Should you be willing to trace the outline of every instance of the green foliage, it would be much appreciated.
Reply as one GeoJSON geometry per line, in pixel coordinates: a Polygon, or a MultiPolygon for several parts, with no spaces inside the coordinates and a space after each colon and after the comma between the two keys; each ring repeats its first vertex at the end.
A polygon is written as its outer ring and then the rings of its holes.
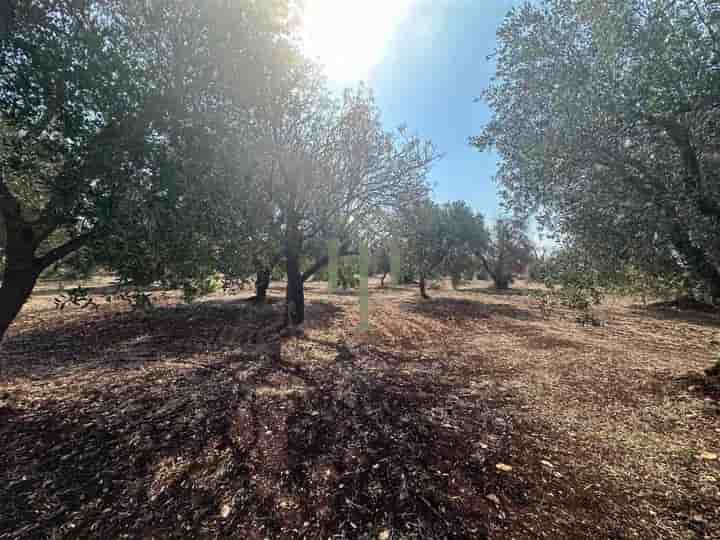
{"type": "Polygon", "coordinates": [[[183,301],[187,303],[192,303],[200,297],[209,295],[223,289],[224,285],[222,277],[216,274],[209,276],[192,280],[186,280],[182,282],[181,288],[183,295],[183,301]]]}
{"type": "MultiPolygon", "coordinates": [[[[297,303],[302,301],[301,265],[314,270],[323,260],[307,261],[315,246],[337,237],[345,246],[370,238],[386,226],[383,215],[415,203],[428,194],[427,174],[438,155],[432,144],[402,130],[384,131],[372,91],[364,85],[344,92],[339,100],[332,94],[318,66],[302,57],[295,39],[295,3],[284,1],[197,2],[189,0],[166,2],[91,0],[84,2],[45,2],[34,0],[11,4],[13,18],[0,45],[0,192],[1,246],[12,245],[16,268],[53,265],[82,247],[83,251],[63,265],[80,275],[100,264],[119,274],[122,284],[142,290],[154,285],[181,288],[188,302],[216,288],[216,273],[231,281],[246,280],[259,269],[276,269],[284,258],[297,303]]],[[[356,272],[347,269],[345,285],[356,286],[356,272]]]]}
{"type": "Polygon", "coordinates": [[[647,2],[620,0],[600,3],[589,0],[546,0],[512,9],[498,33],[497,77],[483,96],[493,110],[493,118],[474,143],[479,149],[496,148],[502,159],[498,179],[509,207],[523,215],[536,210],[542,223],[599,261],[620,268],[629,264],[651,278],[686,279],[691,290],[699,286],[711,296],[720,297],[720,127],[720,41],[720,27],[708,14],[709,4],[692,0],[647,2]]]}
{"type": "Polygon", "coordinates": [[[537,278],[546,286],[546,290],[535,290],[530,294],[536,301],[543,317],[548,318],[559,304],[579,312],[578,321],[584,325],[589,324],[597,325],[601,323],[594,313],[594,307],[602,303],[610,285],[615,282],[614,277],[603,273],[598,270],[598,264],[581,251],[567,247],[549,256],[535,261],[535,273],[537,278]]]}
{"type": "Polygon", "coordinates": [[[526,268],[531,258],[533,247],[527,233],[527,224],[523,220],[499,218],[491,229],[486,232],[488,240],[484,249],[480,251],[478,255],[488,276],[492,279],[496,288],[501,289],[509,288],[516,276],[526,268]]]}
{"type": "Polygon", "coordinates": [[[292,25],[287,2],[195,2],[188,0],[165,2],[91,0],[82,2],[31,2],[11,2],[12,18],[0,47],[0,246],[13,245],[8,266],[27,267],[28,258],[47,268],[85,245],[83,256],[68,265],[83,274],[96,262],[117,271],[125,282],[145,286],[155,282],[173,283],[204,278],[223,266],[224,273],[245,274],[248,264],[237,265],[240,251],[252,261],[254,242],[248,236],[258,206],[248,149],[258,142],[248,131],[252,114],[276,99],[267,89],[294,70],[300,55],[291,39],[292,25]]]}
{"type": "Polygon", "coordinates": [[[474,254],[485,250],[487,245],[487,235],[482,215],[474,212],[463,200],[440,205],[427,200],[416,206],[405,209],[399,227],[406,263],[412,271],[407,273],[428,278],[449,274],[455,284],[459,284],[463,274],[476,265],[474,254]]]}
{"type": "Polygon", "coordinates": [[[354,289],[358,287],[360,282],[359,275],[359,260],[357,256],[347,256],[342,258],[341,256],[338,267],[338,285],[345,290],[349,288],[354,289]]]}

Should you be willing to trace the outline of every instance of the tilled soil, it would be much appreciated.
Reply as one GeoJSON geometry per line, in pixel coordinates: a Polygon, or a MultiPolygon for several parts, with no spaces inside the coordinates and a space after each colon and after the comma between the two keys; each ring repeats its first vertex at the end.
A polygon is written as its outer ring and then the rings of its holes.
{"type": "Polygon", "coordinates": [[[719,321],[714,315],[616,305],[604,311],[605,326],[583,328],[570,313],[558,311],[545,320],[523,290],[504,295],[477,285],[459,292],[440,290],[424,302],[413,289],[372,290],[370,333],[359,334],[357,300],[352,294],[327,295],[319,282],[308,287],[307,322],[302,332],[280,332],[282,302],[258,307],[237,297],[215,296],[193,307],[179,305],[172,296],[160,300],[154,313],[141,315],[111,303],[95,309],[58,311],[39,299],[24,312],[0,351],[0,538],[377,538],[383,540],[406,538],[598,538],[720,538],[720,419],[717,396],[701,375],[717,356],[719,321]]]}

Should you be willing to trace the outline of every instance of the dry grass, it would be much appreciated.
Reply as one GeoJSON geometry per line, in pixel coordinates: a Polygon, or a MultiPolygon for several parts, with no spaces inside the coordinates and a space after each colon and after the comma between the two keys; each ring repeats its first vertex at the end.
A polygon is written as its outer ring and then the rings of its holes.
{"type": "Polygon", "coordinates": [[[52,291],[38,293],[0,351],[0,538],[165,537],[249,538],[654,538],[661,539],[720,538],[720,461],[707,458],[720,452],[720,423],[717,396],[703,384],[701,374],[719,352],[713,340],[720,329],[720,320],[714,315],[637,309],[631,302],[614,302],[604,310],[605,327],[583,327],[562,310],[546,321],[521,288],[517,294],[500,294],[477,282],[459,292],[440,290],[424,302],[412,288],[372,290],[370,334],[359,334],[357,301],[352,294],[328,295],[322,282],[309,284],[307,321],[303,335],[280,338],[274,329],[282,316],[282,304],[259,307],[219,294],[192,308],[177,305],[177,295],[167,295],[154,315],[136,316],[117,304],[103,305],[97,310],[53,310],[52,291]]]}

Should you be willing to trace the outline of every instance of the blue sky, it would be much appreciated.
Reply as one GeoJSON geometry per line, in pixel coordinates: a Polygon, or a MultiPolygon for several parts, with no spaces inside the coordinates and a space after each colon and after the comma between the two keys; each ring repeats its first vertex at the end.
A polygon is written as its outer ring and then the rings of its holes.
{"type": "Polygon", "coordinates": [[[462,199],[491,219],[496,218],[501,209],[496,187],[492,179],[496,171],[498,156],[492,153],[481,153],[468,145],[468,137],[479,134],[490,113],[485,103],[473,101],[489,85],[495,66],[486,58],[495,48],[497,28],[505,15],[519,0],[345,0],[311,0],[311,8],[316,10],[308,31],[312,41],[309,52],[326,65],[331,85],[338,89],[364,79],[373,88],[387,129],[406,123],[411,132],[432,140],[445,156],[434,168],[431,179],[435,187],[435,198],[439,201],[462,199]]]}
{"type": "Polygon", "coordinates": [[[491,219],[497,216],[500,202],[497,195],[497,187],[492,179],[496,171],[498,156],[488,152],[482,153],[468,145],[468,136],[479,134],[491,114],[484,102],[473,102],[489,84],[494,71],[494,64],[485,58],[495,49],[497,27],[513,4],[512,0],[457,0],[442,2],[416,2],[406,20],[399,26],[386,56],[370,73],[369,84],[373,87],[386,124],[390,127],[405,121],[411,130],[431,139],[446,156],[435,167],[432,174],[436,199],[442,201],[462,199],[491,219]]]}

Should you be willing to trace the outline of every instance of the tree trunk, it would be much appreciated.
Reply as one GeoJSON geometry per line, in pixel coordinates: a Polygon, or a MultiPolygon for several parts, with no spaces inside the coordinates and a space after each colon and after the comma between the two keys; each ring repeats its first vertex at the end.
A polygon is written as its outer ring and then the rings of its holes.
{"type": "Polygon", "coordinates": [[[4,273],[2,285],[0,288],[0,342],[1,342],[7,330],[29,297],[37,281],[40,272],[36,269],[29,270],[23,269],[13,269],[9,264],[4,273]]]}
{"type": "Polygon", "coordinates": [[[386,272],[384,273],[383,273],[380,279],[380,288],[384,288],[384,282],[386,278],[387,274],[387,272],[386,272]]]}
{"type": "Polygon", "coordinates": [[[289,325],[298,325],[303,323],[304,319],[304,284],[300,270],[298,251],[292,250],[288,250],[287,257],[287,281],[286,295],[287,321],[289,325]]]}
{"type": "Polygon", "coordinates": [[[494,284],[496,289],[499,290],[506,290],[510,289],[510,280],[505,277],[500,277],[498,278],[494,278],[494,284]]]}
{"type": "Polygon", "coordinates": [[[287,320],[288,325],[298,325],[304,323],[304,281],[300,266],[300,258],[302,251],[302,238],[295,213],[291,211],[288,220],[286,236],[286,261],[287,279],[286,298],[287,320]]]}
{"type": "Polygon", "coordinates": [[[711,296],[715,299],[720,299],[720,272],[709,259],[705,251],[694,244],[691,240],[688,233],[679,225],[675,225],[671,232],[673,245],[691,270],[704,281],[711,296]]]}
{"type": "Polygon", "coordinates": [[[258,271],[256,277],[256,281],[255,285],[256,291],[256,296],[255,301],[258,303],[265,303],[267,298],[267,291],[269,287],[270,283],[271,273],[269,270],[264,269],[258,271]]]}
{"type": "Polygon", "coordinates": [[[30,295],[43,268],[40,262],[34,256],[35,249],[32,228],[22,223],[6,221],[6,266],[0,291],[0,341],[30,295]]]}
{"type": "Polygon", "coordinates": [[[422,273],[419,280],[419,285],[421,296],[424,299],[428,299],[431,297],[427,294],[426,289],[426,281],[425,277],[422,273]]]}

